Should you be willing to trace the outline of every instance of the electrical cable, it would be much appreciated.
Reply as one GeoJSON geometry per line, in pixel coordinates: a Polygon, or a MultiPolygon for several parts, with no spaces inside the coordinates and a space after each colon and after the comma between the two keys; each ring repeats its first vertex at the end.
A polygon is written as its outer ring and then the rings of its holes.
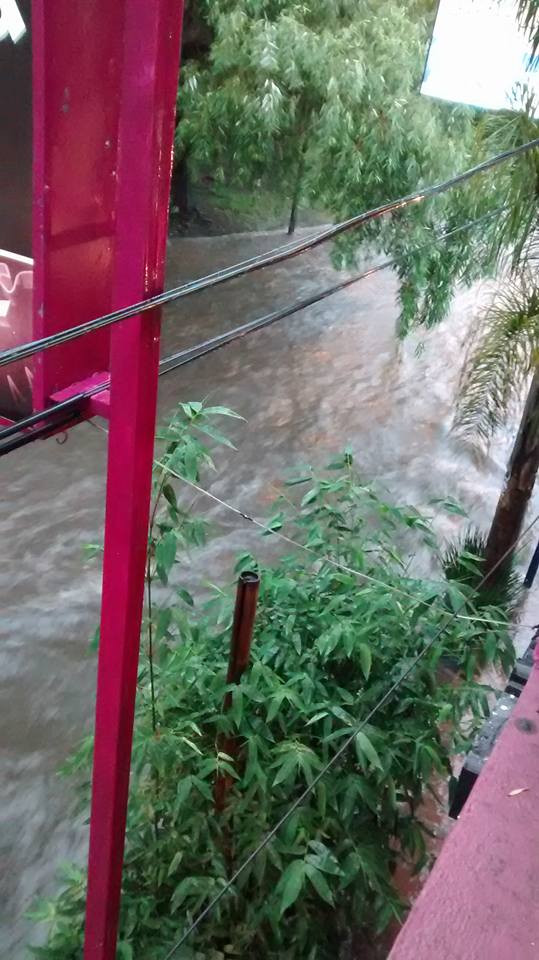
{"type": "MultiPolygon", "coordinates": [[[[162,376],[183,365],[198,359],[250,333],[264,328],[318,303],[383,270],[391,268],[395,263],[395,259],[389,259],[364,271],[289,306],[255,319],[161,360],[159,375],[162,376]]],[[[71,410],[79,412],[81,404],[86,400],[110,387],[110,377],[91,389],[20,420],[0,430],[0,444],[9,437],[34,425],[61,410],[71,410]]],[[[480,217],[442,233],[429,242],[413,248],[412,252],[416,253],[452,236],[457,233],[470,229],[501,213],[505,208],[503,206],[480,217]]],[[[0,446],[0,457],[4,451],[4,447],[0,446]]],[[[5,447],[6,453],[15,448],[5,447]]],[[[40,436],[36,431],[36,439],[40,436]]]]}
{"type": "MultiPolygon", "coordinates": [[[[165,464],[157,460],[155,465],[217,504],[257,527],[266,535],[274,537],[293,547],[309,554],[317,561],[326,563],[341,571],[358,579],[358,581],[371,583],[412,602],[428,607],[432,605],[430,600],[425,600],[392,585],[369,574],[351,567],[325,554],[321,554],[314,549],[284,534],[277,530],[273,530],[265,524],[238,508],[221,499],[214,494],[173,471],[165,464]]],[[[457,619],[481,623],[509,627],[510,623],[488,618],[467,616],[459,614],[457,619]]],[[[532,625],[519,623],[518,626],[534,629],[532,625]]],[[[103,433],[108,434],[106,428],[98,427],[103,433]]]]}
{"type": "MultiPolygon", "coordinates": [[[[415,656],[401,674],[390,686],[386,692],[375,705],[346,738],[337,751],[289,807],[274,826],[268,832],[224,884],[221,889],[195,918],[181,936],[164,956],[162,960],[170,960],[191,935],[231,889],[247,868],[270,843],[295,812],[311,794],[318,784],[348,750],[358,735],[380,710],[393,696],[405,681],[413,672],[424,657],[453,622],[458,614],[458,610],[449,615],[449,620],[444,624],[415,656]]],[[[530,532],[539,519],[539,513],[501,557],[489,573],[482,579],[477,588],[478,592],[512,551],[517,547],[521,539],[530,532]]],[[[465,607],[464,602],[459,609],[465,607]]]]}
{"type": "Polygon", "coordinates": [[[71,411],[75,408],[80,407],[81,402],[87,398],[88,394],[82,393],[55,404],[50,407],[28,416],[5,427],[0,430],[0,442],[24,430],[26,430],[45,419],[64,411],[71,411]]]}
{"type": "MultiPolygon", "coordinates": [[[[209,339],[195,346],[169,356],[160,361],[160,376],[201,357],[250,333],[264,328],[318,303],[346,289],[355,284],[395,265],[395,258],[390,258],[362,272],[344,280],[322,291],[286,307],[241,325],[225,333],[209,339]]],[[[438,235],[429,242],[412,248],[411,253],[418,253],[425,249],[431,249],[434,244],[465,230],[471,229],[501,213],[506,207],[501,207],[480,217],[438,235]]]]}
{"type": "MultiPolygon", "coordinates": [[[[269,528],[263,523],[244,511],[223,500],[197,484],[174,472],[165,464],[156,460],[154,465],[159,467],[190,487],[195,491],[248,522],[256,526],[265,534],[281,540],[288,545],[312,555],[315,560],[329,564],[339,570],[355,577],[362,582],[368,582],[415,603],[430,607],[431,601],[426,600],[407,592],[373,576],[344,564],[325,554],[321,554],[314,549],[276,530],[269,528]]],[[[458,615],[459,620],[490,625],[508,627],[512,625],[508,622],[491,618],[463,615],[458,615]]],[[[107,436],[109,432],[106,427],[89,420],[88,425],[107,436]]],[[[513,625],[532,630],[537,626],[520,622],[513,625]]]]}
{"type": "Polygon", "coordinates": [[[447,191],[479,174],[487,171],[505,161],[522,155],[539,146],[539,137],[527,143],[503,152],[451,178],[399,199],[384,204],[327,228],[305,240],[288,243],[282,247],[185,284],[58,333],[0,352],[0,366],[25,359],[33,355],[142,313],[236,278],[287,260],[338,236],[343,233],[385,215],[399,211],[414,203],[421,202],[447,191]]]}
{"type": "Polygon", "coordinates": [[[73,406],[69,413],[37,428],[21,434],[18,434],[0,445],[0,457],[1,457],[38,439],[45,439],[56,432],[63,427],[66,428],[73,426],[74,420],[78,413],[82,412],[80,407],[73,406]]]}

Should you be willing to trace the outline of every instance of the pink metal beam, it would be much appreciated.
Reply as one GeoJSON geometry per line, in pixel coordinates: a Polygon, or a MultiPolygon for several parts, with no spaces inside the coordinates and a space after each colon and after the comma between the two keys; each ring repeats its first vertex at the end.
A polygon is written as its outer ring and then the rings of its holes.
{"type": "MultiPolygon", "coordinates": [[[[115,960],[126,818],[150,502],[158,374],[160,318],[157,313],[127,320],[112,334],[110,423],[101,627],[99,654],[84,960],[115,960]]],[[[118,152],[116,211],[117,258],[115,306],[122,306],[162,290],[183,0],[124,0],[125,17],[118,152]]]]}
{"type": "Polygon", "coordinates": [[[390,954],[389,960],[527,960],[536,960],[539,955],[539,839],[539,671],[536,667],[532,672],[524,690],[442,851],[390,954]]]}

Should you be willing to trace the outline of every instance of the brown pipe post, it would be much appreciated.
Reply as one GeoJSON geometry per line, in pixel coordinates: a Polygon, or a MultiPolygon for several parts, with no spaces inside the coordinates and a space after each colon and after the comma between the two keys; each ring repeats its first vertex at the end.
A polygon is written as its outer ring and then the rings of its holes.
{"type": "MultiPolygon", "coordinates": [[[[234,616],[232,628],[228,669],[227,674],[227,684],[238,684],[249,662],[260,582],[259,574],[247,570],[241,574],[238,580],[234,616]]],[[[232,782],[231,777],[223,774],[217,776],[214,789],[215,807],[218,812],[222,812],[226,803],[226,797],[232,782]]],[[[234,759],[237,757],[239,743],[237,737],[222,737],[218,749],[234,759]]],[[[232,703],[232,692],[226,692],[223,704],[223,714],[228,711],[232,703]]]]}

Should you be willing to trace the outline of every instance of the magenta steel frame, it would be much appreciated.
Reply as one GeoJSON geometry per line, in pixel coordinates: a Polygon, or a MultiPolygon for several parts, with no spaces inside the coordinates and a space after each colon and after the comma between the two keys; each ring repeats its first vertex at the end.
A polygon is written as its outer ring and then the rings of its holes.
{"type": "MultiPolygon", "coordinates": [[[[182,0],[32,0],[33,140],[33,239],[34,278],[33,331],[36,339],[156,294],[163,288],[183,9],[182,0]]],[[[37,356],[34,371],[34,410],[108,379],[110,369],[111,387],[92,398],[80,416],[99,414],[110,418],[101,621],[98,666],[84,954],[84,960],[114,960],[116,953],[148,532],[157,396],[160,329],[159,310],[124,321],[112,331],[100,331],[37,356]]]]}
{"type": "MultiPolygon", "coordinates": [[[[127,321],[112,332],[110,414],[102,605],[97,688],[84,960],[114,960],[116,951],[143,596],[151,488],[157,393],[160,327],[159,310],[127,321]]],[[[115,216],[116,254],[113,307],[119,307],[161,291],[163,285],[183,0],[125,0],[121,78],[115,216]]]]}

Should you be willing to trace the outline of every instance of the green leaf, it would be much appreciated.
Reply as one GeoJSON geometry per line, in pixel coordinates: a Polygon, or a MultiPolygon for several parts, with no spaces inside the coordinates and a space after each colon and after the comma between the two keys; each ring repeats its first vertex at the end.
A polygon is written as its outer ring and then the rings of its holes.
{"type": "Polygon", "coordinates": [[[183,411],[187,418],[191,420],[199,415],[202,410],[203,404],[199,402],[192,401],[188,403],[181,402],[179,405],[183,411]]]}
{"type": "Polygon", "coordinates": [[[279,911],[281,917],[296,901],[303,887],[305,880],[305,864],[303,860],[294,860],[288,866],[282,876],[277,886],[276,893],[280,896],[279,911]]]}
{"type": "Polygon", "coordinates": [[[368,680],[372,665],[372,653],[370,647],[365,643],[360,643],[359,648],[359,652],[361,667],[366,680],[368,680]]]}
{"type": "Polygon", "coordinates": [[[169,629],[172,618],[172,611],[170,607],[166,607],[159,610],[155,632],[155,640],[157,644],[165,635],[169,629]]]}
{"type": "Polygon", "coordinates": [[[231,440],[215,428],[206,424],[198,424],[197,429],[201,432],[222,445],[235,450],[236,448],[231,440]]]}
{"type": "Polygon", "coordinates": [[[463,517],[467,517],[468,515],[467,511],[457,502],[449,498],[436,498],[429,501],[429,504],[442,507],[448,513],[463,517]]]}
{"type": "Polygon", "coordinates": [[[117,960],[133,960],[134,957],[132,945],[126,941],[119,941],[117,945],[116,954],[117,960]]]}
{"type": "Polygon", "coordinates": [[[319,494],[319,489],[315,487],[306,493],[302,499],[301,504],[302,508],[307,506],[316,500],[319,494]]]}
{"type": "Polygon", "coordinates": [[[164,585],[167,585],[169,574],[176,559],[177,542],[176,535],[173,531],[169,531],[158,541],[155,553],[157,571],[159,578],[164,585]]]}
{"type": "Polygon", "coordinates": [[[167,876],[168,877],[175,873],[183,858],[183,851],[178,851],[174,856],[170,864],[168,869],[167,876]]]}
{"type": "Polygon", "coordinates": [[[194,605],[194,600],[191,594],[187,590],[180,588],[177,592],[179,597],[188,605],[192,608],[194,605]]]}
{"type": "Polygon", "coordinates": [[[323,900],[331,905],[334,904],[333,896],[331,890],[327,881],[323,874],[311,864],[305,864],[305,870],[308,877],[316,891],[323,900]]]}
{"type": "Polygon", "coordinates": [[[288,754],[285,758],[276,775],[273,781],[273,785],[274,787],[286,780],[297,767],[297,759],[295,754],[288,754]]]}
{"type": "Polygon", "coordinates": [[[162,488],[162,492],[165,498],[172,507],[176,509],[178,505],[175,491],[173,487],[170,483],[165,483],[162,488]]]}
{"type": "Polygon", "coordinates": [[[95,630],[91,637],[89,638],[88,645],[90,652],[95,653],[98,651],[99,647],[100,631],[99,625],[95,630]]]}
{"type": "Polygon", "coordinates": [[[325,784],[321,780],[317,785],[316,790],[316,794],[318,810],[319,814],[322,818],[326,818],[327,806],[327,789],[325,784]]]}
{"type": "Polygon", "coordinates": [[[307,475],[309,476],[295,478],[285,481],[286,486],[291,486],[300,485],[312,481],[312,475],[307,475]]]}
{"type": "Polygon", "coordinates": [[[277,716],[281,708],[285,695],[285,690],[279,690],[271,699],[267,712],[267,718],[266,716],[267,723],[271,723],[277,716]]]}
{"type": "Polygon", "coordinates": [[[191,792],[193,781],[191,776],[187,776],[179,780],[176,795],[176,811],[180,808],[189,796],[191,792]]]}
{"type": "Polygon", "coordinates": [[[306,725],[307,727],[311,725],[328,716],[328,710],[318,711],[313,717],[312,716],[309,720],[306,725]]]}
{"type": "Polygon", "coordinates": [[[380,770],[384,770],[383,769],[379,756],[367,735],[363,731],[359,731],[355,737],[356,749],[359,761],[365,764],[365,761],[380,770]]]}
{"type": "Polygon", "coordinates": [[[239,414],[229,408],[222,406],[218,406],[204,407],[204,414],[207,416],[220,415],[228,417],[237,419],[245,422],[245,418],[239,414]]]}
{"type": "Polygon", "coordinates": [[[284,517],[282,512],[272,518],[266,523],[265,528],[263,532],[264,535],[268,535],[274,532],[276,532],[282,529],[284,517]]]}

